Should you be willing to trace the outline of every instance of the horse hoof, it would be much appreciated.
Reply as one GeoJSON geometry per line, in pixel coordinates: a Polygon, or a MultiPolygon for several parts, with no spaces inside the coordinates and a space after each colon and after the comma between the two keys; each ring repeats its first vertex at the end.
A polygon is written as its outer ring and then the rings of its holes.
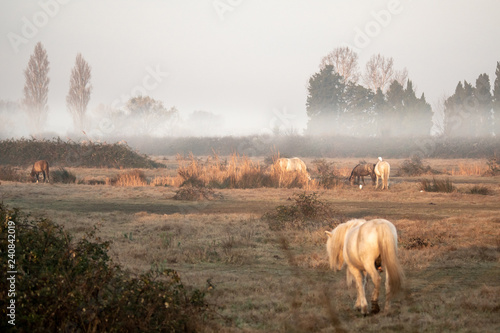
{"type": "Polygon", "coordinates": [[[380,308],[378,304],[378,302],[372,302],[372,307],[371,312],[374,314],[376,314],[380,312],[380,308]]]}

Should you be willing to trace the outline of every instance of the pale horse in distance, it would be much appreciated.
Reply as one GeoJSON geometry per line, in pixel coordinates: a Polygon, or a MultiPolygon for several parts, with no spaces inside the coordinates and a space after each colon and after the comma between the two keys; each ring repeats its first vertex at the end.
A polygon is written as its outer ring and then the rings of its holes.
{"type": "Polygon", "coordinates": [[[381,179],[382,183],[382,189],[388,189],[388,184],[390,172],[390,166],[388,162],[382,160],[382,157],[378,157],[379,161],[377,163],[374,168],[374,170],[376,177],[376,190],[379,186],[379,178],[381,179]]]}
{"type": "Polygon", "coordinates": [[[295,171],[306,174],[308,180],[312,180],[307,170],[306,164],[299,158],[295,157],[293,158],[282,158],[278,159],[276,163],[279,168],[280,172],[291,172],[295,171]]]}
{"type": "Polygon", "coordinates": [[[389,311],[391,298],[401,290],[404,274],[397,257],[397,232],[395,226],[390,222],[384,219],[376,219],[368,221],[361,219],[355,219],[339,225],[330,232],[326,231],[328,238],[326,245],[331,269],[339,270],[343,268],[345,262],[347,266],[346,274],[348,287],[355,279],[357,290],[357,299],[354,307],[361,310],[361,314],[368,315],[368,305],[365,293],[367,274],[371,277],[374,287],[371,302],[371,312],[377,314],[380,310],[378,302],[381,280],[377,266],[381,265],[386,274],[386,298],[384,311],[389,311]]]}

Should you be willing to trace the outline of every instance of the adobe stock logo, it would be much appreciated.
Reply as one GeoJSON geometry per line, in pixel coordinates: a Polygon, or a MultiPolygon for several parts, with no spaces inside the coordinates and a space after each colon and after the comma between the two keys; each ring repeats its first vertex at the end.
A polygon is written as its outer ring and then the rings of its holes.
{"type": "Polygon", "coordinates": [[[212,4],[219,17],[221,20],[225,20],[225,16],[227,12],[232,12],[239,6],[240,6],[243,1],[244,0],[214,0],[212,4]]]}
{"type": "Polygon", "coordinates": [[[357,25],[354,29],[354,36],[353,41],[354,45],[347,44],[347,46],[357,52],[367,47],[371,42],[375,38],[381,33],[383,29],[388,27],[394,16],[401,14],[404,8],[399,0],[389,0],[386,9],[382,9],[378,11],[371,11],[370,15],[373,19],[369,21],[361,28],[357,25]]]}
{"type": "Polygon", "coordinates": [[[34,13],[30,18],[23,16],[21,20],[22,24],[20,34],[13,32],[8,32],[7,37],[15,53],[18,53],[20,46],[28,43],[32,39],[36,37],[40,29],[44,28],[49,23],[50,19],[55,17],[59,13],[61,5],[65,5],[72,0],[40,0],[38,3],[40,10],[34,13]]]}

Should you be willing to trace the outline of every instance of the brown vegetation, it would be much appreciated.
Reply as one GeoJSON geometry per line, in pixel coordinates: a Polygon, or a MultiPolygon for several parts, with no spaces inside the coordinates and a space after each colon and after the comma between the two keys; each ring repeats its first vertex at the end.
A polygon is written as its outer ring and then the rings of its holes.
{"type": "MultiPolygon", "coordinates": [[[[1,200],[6,204],[30,210],[33,215],[49,216],[78,241],[98,223],[98,235],[105,241],[112,241],[108,252],[114,260],[135,274],[146,272],[154,266],[176,270],[186,286],[204,290],[209,279],[212,287],[205,298],[216,310],[216,320],[202,329],[208,332],[267,331],[287,332],[292,331],[465,331],[475,332],[498,331],[500,327],[498,300],[500,296],[499,274],[500,248],[499,210],[500,180],[496,177],[446,175],[456,190],[452,192],[422,192],[414,177],[391,177],[390,191],[377,191],[372,187],[337,186],[331,189],[318,188],[311,191],[273,187],[249,189],[217,188],[224,200],[173,200],[177,190],[188,186],[98,186],[47,184],[40,185],[3,181],[0,187],[1,200]],[[352,308],[355,291],[347,288],[344,271],[336,273],[328,269],[324,231],[332,228],[342,218],[385,218],[394,223],[398,230],[400,260],[407,278],[404,296],[396,299],[389,313],[364,318],[352,308]],[[309,206],[317,214],[324,206],[331,212],[323,217],[301,218],[309,206]],[[263,215],[270,212],[283,221],[275,231],[263,215]],[[470,190],[475,186],[488,189],[488,195],[472,195],[470,190]],[[297,224],[286,225],[288,216],[297,224]]],[[[204,186],[214,162],[212,156],[210,162],[196,159],[196,173],[189,173],[191,160],[176,161],[169,159],[167,163],[180,163],[189,170],[187,180],[196,174],[204,186]]],[[[145,177],[151,185],[154,179],[180,179],[175,166],[169,164],[169,169],[143,170],[145,177]]],[[[70,169],[83,177],[102,179],[131,170],[83,169],[70,169]]],[[[427,163],[435,170],[450,169],[457,161],[428,159],[427,163]]],[[[335,166],[355,165],[356,160],[336,160],[335,166]]],[[[219,158],[222,170],[232,165],[230,156],[226,159],[219,158]]],[[[244,159],[238,156],[237,171],[244,159]]],[[[254,166],[259,160],[251,159],[254,166]]],[[[308,168],[315,164],[307,161],[308,168]]],[[[386,298],[382,292],[381,303],[386,298]]],[[[460,160],[468,164],[475,162],[460,160]]]]}

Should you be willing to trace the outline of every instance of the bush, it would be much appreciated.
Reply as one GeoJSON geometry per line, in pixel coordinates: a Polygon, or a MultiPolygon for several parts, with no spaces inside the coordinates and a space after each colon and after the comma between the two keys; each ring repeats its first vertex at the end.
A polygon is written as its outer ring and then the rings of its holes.
{"type": "Polygon", "coordinates": [[[112,178],[108,178],[105,182],[109,185],[124,186],[144,186],[148,184],[146,177],[143,171],[136,169],[120,174],[119,174],[112,178]]]}
{"type": "Polygon", "coordinates": [[[222,194],[216,193],[210,188],[203,187],[189,186],[185,186],[177,190],[173,198],[175,200],[199,201],[206,200],[214,200],[223,198],[222,194]]]}
{"type": "Polygon", "coordinates": [[[283,205],[277,206],[273,212],[269,212],[263,215],[263,217],[268,223],[270,229],[276,231],[290,229],[301,229],[316,228],[324,226],[330,226],[334,215],[334,211],[328,207],[326,203],[318,199],[318,194],[314,192],[308,195],[306,193],[298,194],[294,194],[294,204],[287,206],[283,205]]]}
{"type": "Polygon", "coordinates": [[[422,179],[420,183],[420,186],[421,190],[428,192],[441,192],[450,193],[456,190],[452,183],[448,178],[444,180],[436,180],[434,177],[432,182],[426,179],[422,179]]]}
{"type": "Polygon", "coordinates": [[[76,176],[72,173],[68,171],[64,168],[60,167],[58,170],[52,171],[50,173],[50,180],[55,183],[63,183],[68,184],[77,182],[76,181],[76,176]]]}
{"type": "Polygon", "coordinates": [[[500,166],[497,161],[496,157],[490,157],[487,162],[488,168],[487,172],[486,170],[486,175],[489,175],[494,176],[500,174],[500,166]]]}
{"type": "Polygon", "coordinates": [[[330,189],[335,188],[344,184],[344,178],[340,175],[333,162],[328,162],[324,159],[320,159],[318,160],[314,160],[313,163],[315,165],[318,176],[318,184],[326,189],[330,189]]]}
{"type": "Polygon", "coordinates": [[[25,175],[21,174],[17,169],[9,165],[3,165],[5,166],[0,165],[0,180],[21,182],[29,180],[27,179],[29,178],[27,174],[25,175]]]}
{"type": "Polygon", "coordinates": [[[404,160],[400,167],[399,174],[401,176],[417,176],[428,173],[432,172],[430,165],[424,166],[422,159],[417,155],[415,155],[409,159],[404,160]]]}
{"type": "Polygon", "coordinates": [[[5,278],[0,280],[0,312],[3,319],[0,325],[1,332],[12,327],[6,322],[8,301],[16,299],[16,308],[15,327],[24,332],[45,332],[49,331],[74,332],[131,332],[140,331],[155,332],[192,331],[202,324],[205,314],[209,314],[204,291],[196,289],[190,290],[183,285],[177,272],[170,269],[153,269],[146,273],[136,276],[122,269],[111,261],[108,255],[109,242],[104,242],[97,237],[95,229],[85,237],[75,243],[62,227],[46,219],[33,219],[22,214],[17,210],[11,210],[0,204],[0,265],[5,268],[13,262],[6,260],[11,259],[5,252],[13,242],[7,236],[10,230],[15,230],[15,248],[16,290],[16,297],[8,297],[9,283],[5,278]]]}
{"type": "Polygon", "coordinates": [[[475,185],[469,189],[468,193],[473,194],[485,195],[489,195],[492,194],[490,189],[489,188],[485,186],[475,185]]]}

